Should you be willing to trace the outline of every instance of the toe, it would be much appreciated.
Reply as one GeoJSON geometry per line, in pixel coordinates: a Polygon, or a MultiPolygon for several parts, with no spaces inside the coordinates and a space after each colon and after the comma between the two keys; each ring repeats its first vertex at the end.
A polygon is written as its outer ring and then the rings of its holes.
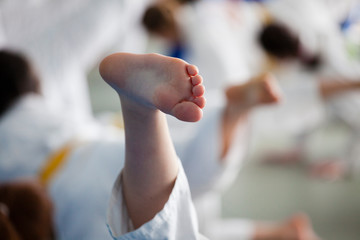
{"type": "Polygon", "coordinates": [[[187,65],[186,67],[188,75],[190,76],[194,76],[198,74],[198,68],[194,65],[187,65]]]}
{"type": "Polygon", "coordinates": [[[193,101],[198,107],[203,108],[204,108],[206,103],[206,99],[203,97],[198,97],[200,98],[195,98],[193,101]]]}
{"type": "Polygon", "coordinates": [[[198,97],[202,96],[203,94],[204,96],[205,88],[203,85],[197,85],[195,86],[194,86],[192,90],[193,96],[198,97]]]}
{"type": "Polygon", "coordinates": [[[192,102],[184,102],[177,104],[172,110],[172,115],[179,119],[183,121],[192,122],[194,122],[199,121],[202,117],[202,111],[197,105],[192,102]]]}
{"type": "Polygon", "coordinates": [[[197,75],[191,78],[192,83],[194,86],[197,85],[201,84],[203,82],[203,78],[199,75],[197,75]]]}

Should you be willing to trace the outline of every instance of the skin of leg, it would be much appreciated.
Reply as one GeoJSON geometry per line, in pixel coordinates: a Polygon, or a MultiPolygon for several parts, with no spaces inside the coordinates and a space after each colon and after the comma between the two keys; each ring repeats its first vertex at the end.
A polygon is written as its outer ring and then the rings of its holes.
{"type": "Polygon", "coordinates": [[[205,106],[204,91],[201,78],[196,68],[179,59],[171,58],[155,54],[138,55],[134,54],[121,53],[112,55],[104,59],[100,65],[100,73],[104,79],[108,83],[119,93],[124,121],[126,146],[125,147],[125,165],[122,173],[123,183],[123,192],[129,215],[135,228],[137,228],[154,217],[164,206],[168,199],[174,185],[178,171],[178,159],[170,137],[164,112],[171,114],[186,121],[198,121],[201,117],[201,108],[205,106]],[[178,110],[179,105],[184,110],[178,110]]]}
{"type": "Polygon", "coordinates": [[[326,100],[338,94],[344,93],[350,91],[356,90],[360,90],[360,81],[356,81],[347,79],[339,80],[341,79],[321,79],[319,82],[319,89],[320,93],[324,100],[326,100]]]}
{"type": "Polygon", "coordinates": [[[276,79],[269,74],[263,74],[263,75],[253,79],[246,83],[233,86],[231,86],[225,90],[227,101],[223,114],[222,123],[222,140],[221,161],[225,157],[232,143],[233,134],[238,126],[245,126],[248,120],[248,117],[252,109],[264,104],[270,104],[279,102],[281,98],[276,79]]]}
{"type": "Polygon", "coordinates": [[[222,136],[222,145],[220,161],[222,161],[226,156],[232,144],[233,135],[237,127],[242,126],[246,126],[248,119],[249,115],[249,111],[244,111],[238,114],[233,112],[231,107],[227,106],[224,111],[223,113],[222,120],[221,125],[222,123],[222,132],[221,130],[222,136]]]}
{"type": "Polygon", "coordinates": [[[319,240],[318,236],[314,232],[310,221],[306,215],[300,213],[295,215],[289,219],[279,223],[258,223],[255,228],[255,232],[252,239],[255,240],[315,240],[319,240]]]}
{"type": "Polygon", "coordinates": [[[125,158],[125,165],[123,171],[123,189],[126,203],[130,217],[136,229],[154,217],[156,213],[160,211],[166,203],[171,192],[177,176],[178,168],[177,156],[168,133],[166,119],[164,114],[158,110],[150,110],[144,109],[143,113],[147,112],[147,114],[139,115],[129,103],[125,103],[126,101],[122,99],[122,109],[124,117],[126,149],[125,158]]]}

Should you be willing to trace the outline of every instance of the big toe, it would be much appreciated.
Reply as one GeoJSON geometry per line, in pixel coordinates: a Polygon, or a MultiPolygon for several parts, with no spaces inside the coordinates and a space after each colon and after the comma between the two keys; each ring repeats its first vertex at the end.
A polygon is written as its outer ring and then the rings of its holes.
{"type": "Polygon", "coordinates": [[[180,103],[179,103],[172,109],[171,114],[177,118],[183,121],[191,122],[195,122],[199,121],[202,117],[202,111],[195,103],[191,102],[182,102],[180,103]]]}

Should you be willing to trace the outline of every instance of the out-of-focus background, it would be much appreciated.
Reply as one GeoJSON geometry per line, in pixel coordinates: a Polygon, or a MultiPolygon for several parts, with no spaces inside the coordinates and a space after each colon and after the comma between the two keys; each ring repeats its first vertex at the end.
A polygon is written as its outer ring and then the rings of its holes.
{"type": "MultiPolygon", "coordinates": [[[[222,209],[224,218],[235,217],[258,220],[282,220],[297,212],[306,212],[310,217],[318,235],[327,240],[357,240],[360,235],[360,175],[357,170],[350,176],[335,181],[312,177],[304,164],[300,163],[285,165],[279,165],[264,164],[261,160],[265,151],[271,149],[286,149],[291,146],[293,139],[277,125],[274,131],[274,121],[260,116],[256,120],[256,124],[253,128],[254,134],[251,138],[251,146],[244,165],[233,185],[223,195],[222,209]],[[264,129],[260,126],[263,124],[267,125],[264,129]],[[261,130],[256,130],[258,125],[261,130]]],[[[96,68],[89,74],[89,83],[92,107],[95,114],[100,114],[106,111],[119,111],[117,94],[102,81],[99,81],[99,75],[96,68]]],[[[313,147],[317,150],[312,154],[327,152],[333,152],[342,147],[337,143],[346,137],[347,129],[340,124],[334,125],[326,129],[322,134],[312,141],[313,147]]]]}
{"type": "MultiPolygon", "coordinates": [[[[312,106],[310,101],[303,104],[296,103],[296,99],[285,100],[281,105],[294,104],[290,108],[274,107],[262,107],[253,113],[249,151],[243,165],[233,185],[222,194],[222,217],[227,218],[238,218],[258,220],[283,220],[294,213],[303,212],[308,214],[313,224],[315,230],[322,239],[331,240],[356,240],[360,238],[360,176],[356,161],[360,160],[360,145],[356,146],[359,153],[354,159],[347,154],[349,150],[349,141],[360,141],[352,138],[349,132],[354,131],[345,123],[339,119],[332,121],[324,120],[324,116],[331,115],[331,111],[337,111],[332,108],[321,109],[312,106]],[[306,153],[305,160],[282,164],[274,164],[264,161],[267,155],[276,152],[285,152],[299,144],[297,133],[302,129],[310,132],[306,138],[304,145],[306,153]],[[326,159],[331,160],[340,159],[351,168],[343,175],[339,177],[320,177],[309,170],[309,159],[326,159]],[[303,115],[315,115],[315,124],[311,118],[303,115]],[[301,125],[310,125],[309,130],[301,125]],[[290,117],[291,113],[295,113],[295,117],[290,117]],[[317,109],[321,114],[317,113],[317,109]]],[[[98,114],[107,111],[118,111],[118,96],[102,82],[96,68],[90,72],[88,80],[93,113],[98,114]]],[[[356,61],[360,61],[360,27],[359,22],[352,26],[353,32],[342,30],[346,41],[349,56],[355,54],[356,61]]],[[[333,14],[344,20],[340,15],[349,12],[358,18],[360,13],[359,2],[326,1],[329,7],[328,11],[333,11],[333,14]]],[[[281,87],[288,87],[289,95],[303,94],[295,91],[301,88],[301,84],[296,85],[287,84],[285,79],[281,87]]],[[[284,11],[298,7],[297,3],[291,6],[294,1],[284,1],[284,11]]],[[[354,105],[349,114],[359,115],[360,106],[354,105]]],[[[355,65],[352,69],[359,72],[359,65],[355,65]]],[[[322,18],[320,11],[319,15],[313,18],[318,20],[322,18]]],[[[282,17],[287,21],[287,12],[282,17]]],[[[297,1],[300,6],[301,1],[297,1]]]]}
{"type": "Polygon", "coordinates": [[[360,0],[201,0],[195,1],[177,0],[105,0],[58,1],[52,0],[0,0],[0,43],[7,47],[22,51],[32,59],[43,81],[43,96],[50,108],[68,117],[73,127],[80,129],[93,120],[109,123],[121,114],[118,95],[101,78],[98,71],[98,64],[105,55],[115,52],[148,53],[153,52],[180,58],[198,66],[204,78],[204,84],[208,90],[222,91],[229,86],[248,82],[266,73],[271,73],[277,82],[282,98],[279,104],[259,106],[252,110],[248,122],[247,150],[245,156],[239,156],[238,161],[242,163],[235,180],[228,188],[221,190],[221,217],[254,221],[282,221],[299,212],[307,214],[317,235],[324,240],[360,240],[360,0]],[[153,12],[145,24],[144,15],[145,11],[151,3],[165,4],[165,12],[153,12]],[[264,29],[269,31],[262,41],[259,36],[264,29]],[[283,35],[289,34],[291,39],[284,40],[283,35]]]}

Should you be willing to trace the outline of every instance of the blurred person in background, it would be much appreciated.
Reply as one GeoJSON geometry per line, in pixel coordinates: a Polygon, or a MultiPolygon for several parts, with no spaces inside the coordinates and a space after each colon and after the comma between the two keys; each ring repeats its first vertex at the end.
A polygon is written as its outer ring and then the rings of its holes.
{"type": "MultiPolygon", "coordinates": [[[[291,118],[298,128],[292,130],[298,137],[294,144],[296,148],[284,154],[275,154],[270,161],[289,162],[294,162],[306,157],[306,140],[324,127],[339,122],[348,129],[348,140],[343,148],[337,153],[325,153],[312,160],[311,170],[315,175],[331,179],[336,179],[349,172],[358,161],[358,155],[356,151],[359,141],[359,127],[356,120],[358,115],[360,82],[360,60],[351,58],[346,47],[344,35],[341,30],[347,15],[352,16],[350,9],[356,6],[355,1],[345,1],[340,4],[346,8],[337,7],[337,14],[332,14],[330,6],[322,2],[304,1],[300,2],[294,1],[267,1],[265,5],[269,20],[259,32],[259,43],[262,48],[278,66],[276,75],[284,92],[284,97],[287,101],[282,110],[278,109],[277,114],[285,116],[282,120],[286,123],[286,118],[291,118]],[[303,64],[297,65],[296,60],[303,64]],[[295,108],[297,112],[290,110],[295,108]]],[[[354,22],[353,17],[350,22],[354,22]]]]}
{"type": "MultiPolygon", "coordinates": [[[[245,155],[249,139],[249,125],[248,118],[254,108],[265,104],[255,104],[250,108],[245,106],[253,101],[257,101],[265,103],[275,103],[279,101],[281,96],[275,78],[270,83],[267,79],[272,75],[264,73],[252,78],[248,75],[246,66],[242,60],[234,36],[231,31],[225,5],[217,3],[202,1],[190,4],[176,1],[164,2],[158,1],[144,12],[143,23],[150,35],[150,52],[154,50],[151,47],[164,54],[180,57],[199,66],[207,88],[207,108],[204,112],[204,127],[211,129],[206,135],[197,134],[199,139],[203,138],[213,146],[207,158],[204,154],[196,155],[198,160],[204,162],[200,165],[201,171],[196,166],[194,161],[188,162],[186,157],[181,157],[188,177],[192,194],[199,217],[200,227],[206,234],[214,239],[285,239],[300,238],[304,232],[305,239],[317,239],[312,231],[308,218],[301,214],[280,223],[258,223],[242,219],[220,219],[221,193],[230,186],[238,172],[245,155]],[[235,132],[231,122],[225,120],[229,114],[236,116],[232,108],[242,110],[243,120],[237,123],[238,127],[242,132],[235,132]],[[216,107],[224,110],[217,113],[222,121],[214,125],[214,123],[206,124],[206,118],[209,118],[208,110],[216,107]],[[221,141],[226,135],[212,136],[213,129],[224,126],[215,132],[230,130],[233,140],[221,141]],[[260,92],[266,82],[269,82],[268,86],[275,92],[273,101],[260,92]],[[226,142],[231,147],[226,151],[218,151],[226,142]],[[246,76],[251,80],[245,82],[246,76]],[[238,98],[237,102],[229,100],[238,98]],[[235,105],[228,111],[230,105],[235,105]]],[[[179,133],[170,120],[170,130],[176,143],[179,133]]],[[[180,126],[181,132],[186,131],[186,126],[180,126]]],[[[182,156],[182,149],[177,152],[182,156]]],[[[195,125],[190,129],[194,129],[195,125]]]]}
{"type": "Polygon", "coordinates": [[[87,73],[98,64],[98,59],[105,55],[111,49],[123,44],[124,36],[136,23],[142,9],[146,4],[147,0],[136,1],[120,0],[81,0],[76,2],[69,0],[62,1],[40,0],[6,0],[0,2],[0,46],[17,50],[29,56],[38,68],[38,74],[41,80],[42,92],[48,106],[52,111],[66,113],[69,119],[79,130],[84,128],[83,133],[90,134],[86,126],[91,124],[93,120],[87,82],[87,73]]]}

